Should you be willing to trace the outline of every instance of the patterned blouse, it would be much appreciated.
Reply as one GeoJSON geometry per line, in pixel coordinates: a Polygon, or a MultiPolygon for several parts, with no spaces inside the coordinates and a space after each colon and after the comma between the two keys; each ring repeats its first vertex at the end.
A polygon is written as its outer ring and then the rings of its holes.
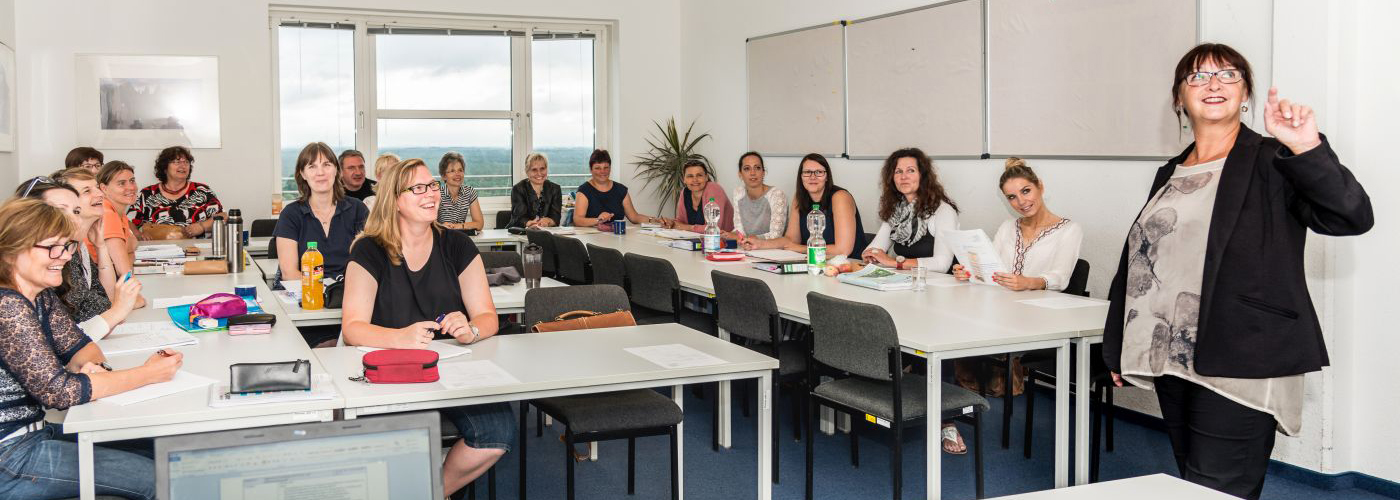
{"type": "Polygon", "coordinates": [[[13,289],[0,288],[0,436],[7,435],[20,427],[44,419],[44,407],[62,409],[90,402],[91,387],[88,375],[68,372],[64,366],[91,340],[78,329],[68,312],[51,289],[42,291],[33,303],[13,289]]]}
{"type": "Polygon", "coordinates": [[[65,281],[63,286],[58,289],[63,300],[72,310],[73,321],[80,324],[110,309],[112,304],[96,272],[99,266],[85,247],[64,266],[65,281]]]}
{"type": "Polygon", "coordinates": [[[471,187],[464,184],[460,186],[455,203],[449,193],[449,188],[445,182],[440,181],[440,200],[439,204],[437,222],[442,223],[463,223],[471,220],[471,205],[477,201],[478,196],[476,191],[471,187]]]}
{"type": "Polygon", "coordinates": [[[213,191],[208,186],[191,180],[183,195],[174,200],[167,198],[162,191],[159,184],[153,184],[142,189],[128,210],[134,224],[139,228],[149,223],[184,226],[194,222],[200,222],[222,211],[223,207],[213,191]]]}

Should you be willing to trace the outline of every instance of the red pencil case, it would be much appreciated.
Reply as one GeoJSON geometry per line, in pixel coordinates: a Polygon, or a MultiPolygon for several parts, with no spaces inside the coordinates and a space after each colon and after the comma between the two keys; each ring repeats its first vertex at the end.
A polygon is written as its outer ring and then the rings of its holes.
{"type": "Polygon", "coordinates": [[[737,252],[718,252],[707,255],[706,260],[725,262],[740,261],[744,260],[745,254],[737,252]]]}
{"type": "Polygon", "coordinates": [[[364,377],[368,382],[380,384],[419,383],[435,382],[439,380],[438,365],[439,355],[435,351],[423,349],[386,349],[367,353],[363,357],[364,377]]]}

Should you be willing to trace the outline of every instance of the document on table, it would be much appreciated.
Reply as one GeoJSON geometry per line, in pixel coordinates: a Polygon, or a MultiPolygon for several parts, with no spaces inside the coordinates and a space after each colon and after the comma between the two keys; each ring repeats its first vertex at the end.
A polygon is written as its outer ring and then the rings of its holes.
{"type": "Polygon", "coordinates": [[[203,387],[217,382],[213,379],[179,370],[170,381],[152,384],[129,391],[105,397],[99,400],[106,402],[123,406],[203,387]]]}
{"type": "Polygon", "coordinates": [[[183,249],[177,245],[173,244],[157,244],[141,246],[136,249],[134,257],[138,260],[163,259],[185,257],[185,253],[183,249]]]}
{"type": "Polygon", "coordinates": [[[675,229],[664,229],[655,231],[655,235],[663,238],[672,239],[689,239],[702,238],[702,234],[690,231],[675,229]]]}
{"type": "Polygon", "coordinates": [[[457,361],[437,364],[441,384],[446,388],[453,389],[484,387],[518,384],[520,381],[490,360],[473,360],[471,361],[457,361]]]}
{"type": "Polygon", "coordinates": [[[1008,271],[991,241],[981,229],[971,230],[949,230],[939,231],[939,238],[943,239],[953,251],[957,259],[971,274],[969,282],[987,285],[997,285],[992,280],[994,273],[1008,271]]]}
{"type": "Polygon", "coordinates": [[[210,384],[208,391],[209,406],[216,408],[274,403],[333,399],[337,394],[329,374],[312,374],[311,390],[276,391],[245,394],[233,394],[229,392],[229,387],[226,383],[210,384]]]}
{"type": "Polygon", "coordinates": [[[168,321],[125,323],[117,326],[108,336],[97,342],[103,353],[108,356],[149,350],[153,351],[164,348],[198,344],[198,339],[168,321]]]}
{"type": "Polygon", "coordinates": [[[752,250],[745,253],[753,259],[771,262],[787,263],[806,262],[807,257],[804,254],[784,249],[762,249],[758,250],[752,250]]]}
{"type": "Polygon", "coordinates": [[[666,344],[660,345],[625,348],[624,350],[667,369],[696,367],[723,364],[723,360],[682,344],[666,344]]]}
{"type": "MultiPolygon", "coordinates": [[[[430,343],[427,349],[437,352],[440,360],[443,360],[466,354],[470,354],[473,350],[452,342],[439,342],[435,341],[430,343]]],[[[381,348],[362,346],[356,347],[363,352],[371,352],[385,349],[381,348]]]]}
{"type": "Polygon", "coordinates": [[[210,292],[212,293],[196,294],[176,297],[160,298],[155,298],[152,302],[152,307],[156,309],[161,309],[194,304],[217,292],[210,292]]]}
{"type": "Polygon", "coordinates": [[[1051,309],[1070,309],[1074,308],[1098,306],[1108,304],[1107,301],[1085,298],[1069,296],[1062,297],[1054,297],[1020,300],[1016,302],[1051,309]]]}

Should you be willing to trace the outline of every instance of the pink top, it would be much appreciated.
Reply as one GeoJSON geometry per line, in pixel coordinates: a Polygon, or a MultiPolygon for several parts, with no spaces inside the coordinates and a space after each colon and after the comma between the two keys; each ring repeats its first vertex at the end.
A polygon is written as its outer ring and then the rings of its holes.
{"type": "MultiPolygon", "coordinates": [[[[701,207],[709,198],[713,198],[721,207],[721,214],[719,219],[720,229],[726,232],[733,231],[733,207],[723,189],[717,182],[709,181],[703,191],[701,207]]],[[[696,212],[700,214],[694,222],[688,218],[689,211],[687,205],[691,199],[691,192],[686,188],[678,198],[676,209],[676,220],[678,228],[691,230],[697,232],[703,232],[705,224],[703,217],[703,210],[696,212]]]]}

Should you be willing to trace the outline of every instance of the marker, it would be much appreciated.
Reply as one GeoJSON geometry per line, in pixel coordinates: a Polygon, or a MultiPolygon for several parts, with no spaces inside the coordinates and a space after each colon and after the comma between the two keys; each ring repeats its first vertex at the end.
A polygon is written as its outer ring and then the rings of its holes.
{"type": "Polygon", "coordinates": [[[130,280],[132,277],[132,271],[128,271],[125,275],[123,279],[124,280],[130,280]]]}

